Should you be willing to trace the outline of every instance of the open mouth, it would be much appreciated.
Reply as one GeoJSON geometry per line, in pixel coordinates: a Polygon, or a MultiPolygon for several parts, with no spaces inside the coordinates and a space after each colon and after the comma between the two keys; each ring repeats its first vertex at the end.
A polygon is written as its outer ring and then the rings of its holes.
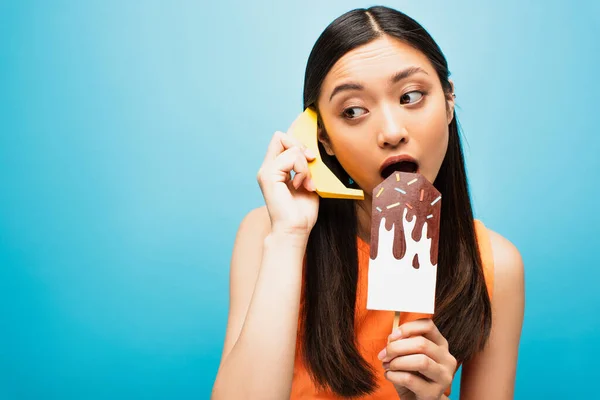
{"type": "Polygon", "coordinates": [[[385,179],[386,179],[395,172],[401,172],[416,173],[418,170],[418,166],[415,162],[407,161],[402,161],[390,165],[383,169],[380,175],[385,179]]]}

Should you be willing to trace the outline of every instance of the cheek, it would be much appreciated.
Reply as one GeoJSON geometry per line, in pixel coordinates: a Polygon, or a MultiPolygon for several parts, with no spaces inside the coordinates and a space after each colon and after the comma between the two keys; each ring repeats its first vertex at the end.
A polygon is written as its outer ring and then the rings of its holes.
{"type": "Polygon", "coordinates": [[[336,157],[342,166],[350,176],[359,183],[363,183],[368,176],[374,162],[372,152],[369,151],[373,144],[369,145],[369,139],[367,135],[351,132],[344,135],[336,135],[336,140],[332,142],[336,157]]]}
{"type": "Polygon", "coordinates": [[[427,156],[427,164],[423,172],[427,174],[427,178],[432,182],[434,181],[438,173],[447,151],[449,140],[449,128],[445,123],[445,119],[441,125],[432,128],[429,132],[436,132],[433,134],[428,136],[424,143],[423,151],[427,156]]]}
{"type": "Polygon", "coordinates": [[[430,132],[433,132],[433,134],[428,136],[426,145],[428,149],[427,149],[431,154],[435,154],[439,156],[445,154],[447,148],[448,142],[449,127],[445,125],[445,121],[431,128],[430,132]]]}
{"type": "Polygon", "coordinates": [[[361,171],[364,173],[369,152],[366,149],[366,145],[362,144],[360,140],[350,141],[339,143],[336,147],[335,153],[337,158],[346,171],[351,175],[356,177],[361,171]]]}

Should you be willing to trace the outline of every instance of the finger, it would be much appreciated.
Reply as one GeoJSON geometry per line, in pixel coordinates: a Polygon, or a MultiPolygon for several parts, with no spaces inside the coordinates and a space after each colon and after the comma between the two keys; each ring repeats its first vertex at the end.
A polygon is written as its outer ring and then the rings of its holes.
{"type": "Polygon", "coordinates": [[[270,142],[265,156],[265,160],[270,161],[274,160],[277,157],[283,152],[293,147],[297,147],[301,149],[305,154],[307,158],[311,160],[316,156],[299,141],[290,135],[287,134],[280,131],[276,131],[273,136],[270,142]]]}
{"type": "Polygon", "coordinates": [[[386,369],[392,371],[402,371],[419,372],[428,379],[441,385],[446,385],[453,379],[444,368],[444,367],[426,355],[422,354],[413,354],[411,355],[401,356],[393,359],[388,364],[386,369]]]}
{"type": "Polygon", "coordinates": [[[314,151],[308,148],[302,143],[289,135],[285,134],[282,138],[283,145],[286,149],[294,147],[300,148],[304,155],[307,160],[311,161],[315,159],[316,155],[314,151]]]}
{"type": "Polygon", "coordinates": [[[303,185],[305,188],[307,190],[313,192],[311,191],[316,191],[316,185],[312,179],[312,178],[310,175],[305,178],[303,185]]]}
{"type": "Polygon", "coordinates": [[[284,150],[280,140],[280,136],[281,132],[276,131],[271,138],[265,156],[265,161],[269,161],[273,160],[284,150]]]}
{"type": "Polygon", "coordinates": [[[316,191],[316,185],[312,178],[312,173],[310,168],[308,165],[308,159],[304,157],[303,162],[303,166],[305,163],[306,167],[306,170],[302,184],[307,191],[316,191]]]}
{"type": "Polygon", "coordinates": [[[385,378],[394,384],[398,386],[404,387],[408,389],[417,395],[417,398],[425,398],[429,394],[434,395],[434,391],[430,384],[425,379],[420,377],[413,373],[404,371],[386,371],[384,374],[385,378]]]}
{"type": "Polygon", "coordinates": [[[408,338],[408,337],[421,335],[432,341],[434,343],[441,347],[448,348],[448,343],[445,337],[440,332],[432,320],[432,319],[426,318],[408,322],[403,324],[394,330],[389,336],[389,340],[396,340],[400,338],[408,338]]]}
{"type": "Polygon", "coordinates": [[[437,362],[441,362],[443,358],[443,349],[441,348],[430,340],[423,336],[416,336],[408,338],[396,340],[388,343],[385,349],[385,353],[382,359],[383,362],[388,362],[396,357],[413,354],[422,354],[426,355],[437,362]]]}
{"type": "Polygon", "coordinates": [[[287,149],[295,146],[300,148],[305,154],[307,158],[311,160],[317,157],[312,150],[307,148],[301,141],[297,139],[293,136],[282,132],[280,136],[283,146],[287,149]]]}
{"type": "Polygon", "coordinates": [[[284,151],[272,162],[272,167],[277,173],[281,174],[283,178],[287,178],[292,170],[297,173],[294,177],[295,180],[300,171],[308,170],[307,165],[303,166],[303,162],[306,163],[306,160],[301,152],[300,148],[294,147],[284,151]]]}
{"type": "Polygon", "coordinates": [[[306,158],[303,154],[299,154],[296,161],[294,165],[295,176],[294,176],[292,184],[293,184],[294,188],[298,189],[303,183],[308,176],[310,172],[309,171],[308,164],[306,158]]]}

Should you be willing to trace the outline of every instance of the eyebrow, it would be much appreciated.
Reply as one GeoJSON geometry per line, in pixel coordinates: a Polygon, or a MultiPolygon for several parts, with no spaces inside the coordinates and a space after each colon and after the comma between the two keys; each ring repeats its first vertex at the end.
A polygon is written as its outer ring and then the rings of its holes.
{"type": "MultiPolygon", "coordinates": [[[[425,70],[419,67],[410,67],[405,69],[398,72],[391,76],[389,80],[390,84],[394,84],[415,74],[419,73],[423,73],[429,75],[425,70]]],[[[335,95],[341,92],[351,90],[364,90],[364,86],[362,84],[353,82],[342,84],[335,87],[330,96],[329,102],[335,95]]]]}

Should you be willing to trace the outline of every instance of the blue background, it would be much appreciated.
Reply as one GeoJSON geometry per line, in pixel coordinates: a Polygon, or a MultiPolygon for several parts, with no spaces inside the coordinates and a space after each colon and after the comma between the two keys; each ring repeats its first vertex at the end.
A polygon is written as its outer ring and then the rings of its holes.
{"type": "MultiPolygon", "coordinates": [[[[304,65],[315,40],[329,22],[349,9],[373,4],[354,1],[260,2],[70,1],[34,2],[0,1],[0,376],[0,399],[208,398],[218,365],[227,317],[229,261],[236,229],[244,214],[263,203],[255,178],[272,132],[286,129],[301,109],[304,65]]],[[[426,27],[446,53],[456,88],[459,120],[462,124],[476,217],[517,245],[525,259],[527,300],[516,387],[516,398],[582,398],[597,391],[600,322],[594,311],[600,302],[597,231],[599,124],[600,7],[598,2],[494,2],[401,2],[384,3],[408,13],[426,27]]],[[[456,379],[453,398],[459,398],[456,379]]]]}

